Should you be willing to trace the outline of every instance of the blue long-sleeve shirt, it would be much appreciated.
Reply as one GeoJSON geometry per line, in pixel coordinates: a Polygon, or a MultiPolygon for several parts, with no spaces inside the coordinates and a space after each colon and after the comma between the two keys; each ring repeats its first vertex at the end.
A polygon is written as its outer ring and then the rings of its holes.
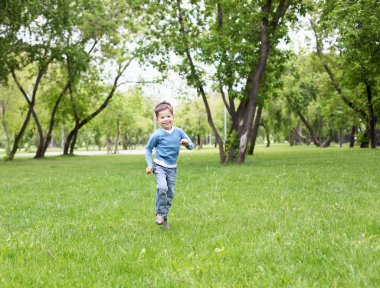
{"type": "Polygon", "coordinates": [[[179,153],[180,147],[180,143],[181,139],[187,139],[189,143],[187,149],[192,150],[194,146],[193,143],[186,133],[182,129],[173,126],[173,128],[170,133],[162,128],[157,129],[150,137],[146,146],[146,161],[148,166],[153,166],[152,155],[154,148],[155,150],[155,157],[154,162],[162,166],[170,168],[175,168],[177,165],[177,161],[179,153]]]}

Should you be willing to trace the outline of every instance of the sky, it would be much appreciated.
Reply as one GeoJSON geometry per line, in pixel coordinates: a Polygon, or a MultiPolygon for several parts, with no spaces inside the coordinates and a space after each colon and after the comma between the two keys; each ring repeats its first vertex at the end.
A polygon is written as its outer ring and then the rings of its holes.
{"type": "Polygon", "coordinates": [[[148,83],[144,83],[143,90],[146,95],[151,97],[155,103],[151,105],[154,105],[165,100],[169,102],[175,107],[179,102],[178,96],[187,97],[196,97],[196,92],[194,88],[187,86],[186,81],[181,79],[179,75],[172,71],[167,74],[167,78],[160,83],[149,83],[150,82],[154,82],[160,78],[160,74],[157,70],[152,67],[141,67],[139,63],[133,61],[126,71],[123,79],[119,82],[127,81],[132,83],[125,83],[121,89],[122,90],[127,90],[135,85],[139,85],[139,82],[143,81],[148,83]]]}

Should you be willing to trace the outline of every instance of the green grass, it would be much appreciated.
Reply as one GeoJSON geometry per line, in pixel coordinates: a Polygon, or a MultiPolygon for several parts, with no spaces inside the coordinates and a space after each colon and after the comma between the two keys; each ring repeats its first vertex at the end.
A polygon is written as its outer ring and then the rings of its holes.
{"type": "Polygon", "coordinates": [[[219,165],[217,151],[209,150],[181,154],[179,164],[175,198],[169,219],[172,228],[165,230],[154,224],[155,181],[152,175],[146,177],[144,156],[109,155],[104,156],[51,157],[41,160],[17,158],[12,162],[0,161],[0,287],[9,287],[380,287],[380,151],[342,148],[317,149],[309,147],[279,147],[257,149],[255,157],[247,157],[245,165],[219,165]]]}

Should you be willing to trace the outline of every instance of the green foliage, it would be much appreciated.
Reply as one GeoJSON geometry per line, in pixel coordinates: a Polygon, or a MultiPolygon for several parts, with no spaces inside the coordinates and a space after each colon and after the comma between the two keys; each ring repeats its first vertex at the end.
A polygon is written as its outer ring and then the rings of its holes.
{"type": "Polygon", "coordinates": [[[36,113],[34,119],[38,127],[40,145],[44,138],[43,129],[40,124],[54,124],[57,108],[59,107],[58,123],[66,124],[85,117],[102,105],[109,95],[114,95],[109,91],[117,88],[117,83],[112,80],[119,79],[134,56],[133,51],[136,44],[135,37],[139,30],[138,25],[132,25],[140,17],[130,8],[136,4],[123,1],[106,1],[92,0],[70,1],[53,0],[49,1],[25,1],[13,0],[5,2],[0,25],[2,34],[0,39],[1,73],[0,80],[8,80],[11,71],[16,79],[21,75],[34,80],[33,87],[26,87],[26,82],[19,79],[20,90],[24,90],[32,104],[36,113]],[[70,83],[69,97],[62,94],[70,83]],[[111,78],[114,86],[108,84],[111,78]]]}
{"type": "Polygon", "coordinates": [[[14,135],[21,125],[23,118],[25,114],[25,106],[24,100],[20,94],[12,81],[9,81],[7,86],[3,86],[0,84],[0,141],[0,147],[9,151],[12,140],[12,136],[14,135]]]}
{"type": "Polygon", "coordinates": [[[286,115],[288,110],[283,110],[284,117],[288,117],[287,127],[296,127],[299,120],[299,115],[303,115],[309,122],[315,131],[319,131],[320,136],[326,137],[331,136],[332,131],[336,131],[343,129],[348,135],[352,126],[357,121],[352,110],[345,105],[340,97],[335,91],[331,89],[331,82],[321,63],[316,58],[315,54],[302,55],[291,59],[287,64],[287,68],[282,78],[283,86],[278,88],[278,95],[284,97],[284,99],[279,98],[275,101],[276,105],[280,105],[280,109],[284,109],[284,105],[278,104],[285,99],[289,110],[296,115],[292,118],[286,115]]]}
{"type": "MultiPolygon", "coordinates": [[[[87,116],[102,104],[111,88],[110,83],[125,64],[133,58],[149,61],[162,71],[173,69],[185,78],[189,85],[196,87],[212,87],[208,97],[217,130],[223,131],[223,101],[213,99],[222,86],[228,98],[233,99],[236,107],[246,100],[250,86],[248,79],[256,67],[260,50],[260,24],[263,19],[262,1],[171,1],[103,1],[95,0],[63,1],[59,0],[39,1],[8,0],[0,2],[0,82],[4,84],[5,91],[0,100],[3,107],[1,118],[3,124],[0,130],[0,146],[6,148],[10,146],[5,130],[13,137],[19,130],[27,111],[27,104],[15,87],[9,73],[14,70],[19,81],[30,96],[36,85],[36,75],[43,67],[48,68],[37,88],[35,110],[44,129],[50,124],[51,113],[61,92],[67,81],[71,81],[72,99],[67,93],[60,104],[55,124],[60,128],[64,125],[67,133],[75,121],[72,107],[76,106],[80,120],[87,116]],[[178,23],[179,9],[182,14],[183,27],[178,23]],[[190,65],[186,52],[191,54],[194,66],[190,65]],[[223,17],[218,18],[218,7],[223,17]]],[[[366,126],[367,117],[359,116],[345,106],[335,93],[322,64],[328,63],[341,87],[343,93],[357,110],[367,111],[368,107],[365,83],[372,86],[373,105],[377,118],[380,118],[379,73],[380,56],[378,27],[380,16],[380,8],[376,1],[329,1],[287,1],[289,9],[274,33],[272,25],[269,32],[271,50],[265,73],[261,82],[257,103],[264,108],[263,118],[279,137],[285,139],[288,131],[297,125],[298,119],[293,112],[303,113],[316,128],[323,119],[326,134],[342,128],[347,134],[351,125],[366,126]],[[317,22],[315,26],[325,45],[332,43],[331,47],[322,47],[322,61],[313,54],[291,56],[289,52],[276,48],[280,40],[289,42],[288,28],[311,8],[315,9],[310,17],[317,22]]],[[[134,143],[142,142],[153,126],[149,100],[143,95],[124,98],[120,95],[112,101],[106,116],[83,132],[83,136],[94,135],[98,143],[103,136],[102,129],[115,138],[117,118],[124,135],[129,134],[134,143]]],[[[194,135],[210,133],[201,99],[194,99],[178,109],[178,123],[194,135]]],[[[32,122],[27,130],[22,145],[35,146],[36,126],[32,122]]],[[[54,132],[55,141],[61,137],[61,128],[54,132]]],[[[272,8],[279,4],[277,0],[272,2],[272,8]]],[[[271,11],[270,20],[274,15],[275,11],[271,11]]]]}
{"type": "Polygon", "coordinates": [[[107,139],[115,142],[118,132],[120,132],[121,140],[125,149],[134,147],[146,141],[152,131],[153,124],[152,117],[152,111],[150,105],[150,100],[143,93],[140,87],[136,86],[125,92],[116,94],[113,98],[109,106],[94,122],[91,129],[94,136],[98,138],[97,142],[101,142],[104,146],[107,139]],[[120,131],[117,130],[119,127],[120,131]]]}
{"type": "MultiPolygon", "coordinates": [[[[206,84],[212,84],[220,94],[225,95],[226,103],[237,100],[236,108],[231,106],[229,110],[233,125],[230,129],[237,129],[239,141],[247,141],[242,136],[251,125],[253,113],[248,112],[252,104],[245,105],[249,102],[262,104],[272,88],[272,84],[266,84],[266,80],[271,80],[275,78],[281,68],[287,53],[275,48],[281,39],[286,38],[288,25],[295,21],[294,13],[301,12],[302,1],[291,1],[282,6],[280,1],[227,1],[192,1],[188,2],[176,1],[164,1],[152,4],[150,12],[148,37],[152,44],[151,49],[155,55],[165,55],[157,60],[165,62],[164,66],[155,64],[160,68],[172,67],[165,56],[171,53],[179,58],[175,66],[180,75],[187,80],[188,85],[194,86],[203,99],[207,98],[204,92],[206,84]],[[257,95],[259,88],[262,89],[260,102],[257,95]],[[263,41],[262,37],[268,40],[263,41]],[[267,62],[272,64],[267,66],[267,62]]],[[[221,146],[220,134],[216,129],[209,112],[208,121],[221,146]]],[[[225,157],[221,151],[221,161],[225,162],[225,157]]],[[[227,161],[234,161],[237,159],[227,159],[227,161]]],[[[241,156],[239,161],[243,161],[241,156]]]]}
{"type": "Polygon", "coordinates": [[[378,64],[380,61],[380,40],[378,30],[380,15],[380,7],[376,1],[340,1],[330,0],[325,3],[323,18],[325,26],[331,29],[337,29],[338,31],[336,42],[341,54],[340,60],[345,72],[345,76],[349,78],[349,82],[352,86],[364,81],[374,82],[380,75],[380,69],[378,64]]]}
{"type": "MultiPolygon", "coordinates": [[[[207,116],[204,105],[203,101],[200,97],[192,99],[183,99],[178,106],[178,109],[175,110],[175,125],[180,127],[184,129],[188,135],[192,138],[195,143],[198,139],[198,135],[203,143],[208,142],[207,140],[208,136],[212,133],[212,131],[207,122],[207,116]]],[[[224,125],[224,105],[221,98],[216,94],[210,94],[207,98],[212,112],[212,116],[214,120],[215,125],[218,131],[223,131],[224,125]]]]}
{"type": "Polygon", "coordinates": [[[233,146],[234,155],[234,159],[237,155],[239,146],[239,139],[236,131],[233,130],[228,133],[225,145],[225,150],[227,154],[231,149],[233,146]]]}
{"type": "MultiPolygon", "coordinates": [[[[150,28],[147,32],[151,44],[149,52],[154,54],[156,66],[161,69],[166,69],[171,66],[165,55],[172,53],[180,57],[180,62],[174,65],[176,70],[186,79],[191,86],[198,87],[212,80],[223,87],[227,88],[230,97],[240,99],[247,97],[247,93],[245,85],[257,63],[260,50],[260,25],[262,18],[261,3],[254,4],[250,1],[221,1],[217,3],[213,1],[196,1],[178,6],[177,1],[162,1],[158,3],[149,5],[148,9],[150,17],[148,23],[150,28]],[[192,69],[187,56],[187,48],[194,60],[195,70],[192,69]],[[222,12],[222,23],[218,22],[217,6],[218,4],[222,12]],[[180,9],[184,26],[182,31],[178,18],[178,11],[180,9]],[[213,70],[211,79],[207,79],[206,70],[213,70]],[[157,59],[157,54],[162,57],[157,59]]],[[[287,30],[285,25],[275,33],[270,34],[272,48],[270,65],[268,65],[268,74],[280,72],[279,66],[283,63],[287,53],[275,48],[278,41],[286,36],[287,30]]],[[[290,3],[290,8],[286,20],[291,22],[296,20],[291,14],[303,7],[295,1],[290,3]]],[[[151,57],[147,53],[146,57],[151,61],[151,57]]]]}
{"type": "Polygon", "coordinates": [[[369,146],[370,140],[368,134],[367,135],[366,131],[362,131],[357,134],[357,141],[360,146],[360,147],[364,148],[368,148],[369,146]]]}
{"type": "MultiPolygon", "coordinates": [[[[323,44],[330,43],[331,51],[335,52],[335,62],[341,72],[336,74],[330,69],[331,80],[336,90],[338,90],[344,101],[350,107],[357,113],[356,118],[360,118],[362,129],[370,129],[371,147],[376,147],[375,133],[376,119],[379,115],[380,107],[377,101],[379,96],[378,91],[380,75],[379,62],[380,58],[378,24],[379,26],[380,7],[376,1],[339,1],[332,0],[328,1],[324,1],[316,5],[316,19],[320,15],[318,24],[314,25],[314,30],[319,36],[319,55],[323,52],[323,44]],[[371,95],[367,92],[371,91],[371,95]]],[[[325,64],[330,65],[325,59],[325,64]]]]}
{"type": "Polygon", "coordinates": [[[175,112],[175,124],[184,129],[189,136],[193,136],[200,135],[203,137],[206,133],[210,133],[211,130],[207,122],[207,115],[201,98],[191,100],[183,101],[182,106],[179,110],[175,112]]]}

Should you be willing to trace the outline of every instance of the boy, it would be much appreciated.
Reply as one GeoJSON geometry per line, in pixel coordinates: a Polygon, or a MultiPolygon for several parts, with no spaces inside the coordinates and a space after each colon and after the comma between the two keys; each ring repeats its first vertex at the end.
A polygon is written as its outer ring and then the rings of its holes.
{"type": "Polygon", "coordinates": [[[146,173],[149,174],[153,172],[156,177],[157,186],[156,197],[156,224],[161,225],[165,228],[169,228],[167,221],[169,210],[171,206],[174,195],[174,190],[176,175],[177,160],[179,152],[180,146],[181,145],[185,146],[188,150],[193,150],[193,143],[183,130],[172,125],[174,119],[173,114],[173,109],[170,103],[164,101],[158,104],[154,109],[157,121],[161,126],[161,128],[157,129],[151,136],[146,146],[146,160],[147,164],[146,173]],[[155,148],[155,158],[152,163],[152,152],[155,148]]]}

